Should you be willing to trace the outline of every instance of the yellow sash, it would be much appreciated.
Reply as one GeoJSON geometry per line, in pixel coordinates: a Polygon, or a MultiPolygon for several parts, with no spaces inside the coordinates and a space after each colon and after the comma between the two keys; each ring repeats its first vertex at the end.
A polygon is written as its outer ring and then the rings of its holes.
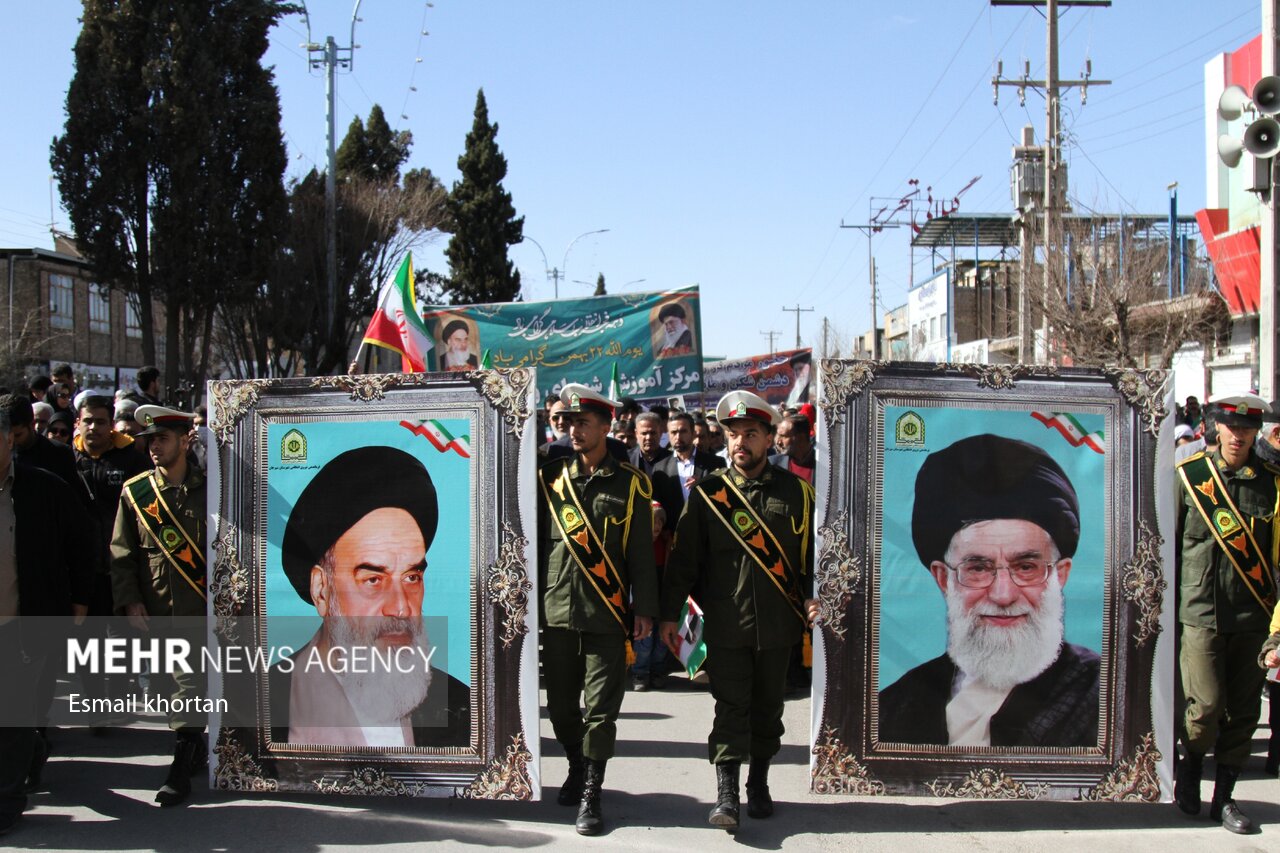
{"type": "Polygon", "coordinates": [[[799,595],[799,581],[776,537],[728,477],[707,477],[694,486],[703,496],[715,515],[784,597],[798,618],[805,622],[803,604],[799,595]]]}
{"type": "Polygon", "coordinates": [[[204,600],[208,600],[205,590],[205,561],[203,548],[196,544],[162,496],[154,470],[124,483],[124,494],[144,528],[159,545],[162,552],[170,564],[178,573],[204,600]]]}
{"type": "Polygon", "coordinates": [[[1260,548],[1251,529],[1232,500],[1220,475],[1210,458],[1202,454],[1186,459],[1178,468],[1180,478],[1216,542],[1255,599],[1269,616],[1275,608],[1274,583],[1270,573],[1273,562],[1260,548]]]}
{"type": "Polygon", "coordinates": [[[599,533],[594,529],[569,476],[569,467],[566,463],[549,486],[540,470],[539,477],[554,522],[560,530],[568,551],[608,609],[626,631],[629,606],[626,590],[619,573],[603,546],[599,533]]]}

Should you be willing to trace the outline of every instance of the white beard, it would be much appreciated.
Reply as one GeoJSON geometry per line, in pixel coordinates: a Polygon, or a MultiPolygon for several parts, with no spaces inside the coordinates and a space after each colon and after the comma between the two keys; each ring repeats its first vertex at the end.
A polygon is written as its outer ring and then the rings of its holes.
{"type": "Polygon", "coordinates": [[[448,367],[469,366],[469,361],[471,354],[469,350],[460,351],[446,350],[444,357],[444,366],[448,367]]]}
{"type": "Polygon", "coordinates": [[[677,346],[680,338],[688,329],[687,324],[679,322],[675,330],[665,332],[664,348],[673,348],[677,346]]]}
{"type": "Polygon", "coordinates": [[[1043,672],[1057,659],[1063,636],[1063,601],[1061,585],[1056,572],[1051,570],[1038,609],[1023,602],[1006,608],[983,601],[967,611],[962,600],[964,590],[956,584],[949,584],[946,596],[948,616],[948,654],[965,675],[998,689],[1008,689],[1031,680],[1043,672]],[[1025,614],[1029,617],[1018,627],[1005,628],[984,623],[982,616],[1016,616],[1025,614]]]}
{"type": "Polygon", "coordinates": [[[427,663],[430,653],[425,628],[420,619],[405,619],[381,616],[352,619],[332,610],[325,625],[332,648],[373,648],[378,637],[386,633],[408,632],[412,635],[411,646],[416,648],[412,655],[402,653],[390,670],[379,666],[370,666],[366,672],[334,672],[359,718],[368,724],[396,726],[426,699],[431,681],[431,669],[427,663]],[[401,672],[399,667],[410,668],[410,672],[401,672]]]}

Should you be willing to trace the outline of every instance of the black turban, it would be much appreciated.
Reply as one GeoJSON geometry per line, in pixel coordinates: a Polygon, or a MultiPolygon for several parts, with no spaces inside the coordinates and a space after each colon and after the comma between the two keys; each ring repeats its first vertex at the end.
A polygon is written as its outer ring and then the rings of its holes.
{"type": "Polygon", "coordinates": [[[1076,493],[1062,468],[1042,449],[1026,442],[983,433],[960,441],[927,456],[917,475],[912,520],[912,537],[919,558],[926,567],[933,561],[942,561],[954,535],[969,523],[999,519],[1028,520],[1048,532],[1063,558],[1073,557],[1080,537],[1079,505],[1076,493]]]}
{"type": "Polygon", "coordinates": [[[451,336],[459,330],[468,331],[468,326],[466,322],[459,319],[455,319],[444,326],[441,336],[441,340],[448,341],[451,336]]]}
{"type": "Polygon", "coordinates": [[[660,322],[670,317],[675,317],[685,321],[687,315],[684,309],[679,303],[672,302],[664,304],[660,309],[658,316],[660,322]]]}
{"type": "Polygon", "coordinates": [[[381,508],[402,508],[418,523],[426,549],[432,544],[438,521],[437,494],[429,474],[420,461],[402,450],[383,446],[373,446],[346,451],[328,462],[310,482],[294,504],[288,520],[282,545],[282,560],[285,573],[300,597],[314,605],[310,592],[310,571],[343,534],[367,514],[381,508]]]}

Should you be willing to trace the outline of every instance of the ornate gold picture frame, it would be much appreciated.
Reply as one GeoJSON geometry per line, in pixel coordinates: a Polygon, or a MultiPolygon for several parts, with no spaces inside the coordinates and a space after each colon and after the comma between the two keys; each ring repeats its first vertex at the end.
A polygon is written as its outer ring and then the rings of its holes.
{"type": "Polygon", "coordinates": [[[820,443],[817,590],[822,616],[815,637],[811,785],[816,793],[1031,799],[1159,801],[1170,787],[1173,692],[1172,548],[1158,523],[1171,512],[1172,447],[1159,441],[1162,428],[1170,431],[1163,371],[1099,371],[1068,368],[827,360],[820,366],[820,443]],[[999,539],[1001,529],[1036,538],[1031,544],[999,539]]]}
{"type": "Polygon", "coordinates": [[[211,695],[225,699],[226,712],[210,720],[214,757],[210,781],[218,789],[530,800],[540,797],[537,674],[536,560],[533,551],[536,387],[530,370],[479,370],[461,373],[372,375],[210,382],[210,623],[211,695]],[[382,675],[355,681],[360,656],[337,641],[337,617],[351,617],[355,595],[372,595],[392,577],[405,578],[400,604],[381,609],[382,630],[415,636],[387,647],[422,659],[414,676],[382,675]],[[340,537],[375,517],[392,519],[366,538],[378,547],[408,535],[411,566],[398,576],[375,559],[355,555],[351,572],[361,587],[338,609],[339,588],[317,580],[344,571],[340,537]],[[369,694],[400,692],[401,678],[419,678],[421,688],[387,724],[372,715],[386,705],[369,694]],[[312,675],[312,658],[329,663],[312,675]],[[392,506],[389,517],[365,510],[392,506]]]}

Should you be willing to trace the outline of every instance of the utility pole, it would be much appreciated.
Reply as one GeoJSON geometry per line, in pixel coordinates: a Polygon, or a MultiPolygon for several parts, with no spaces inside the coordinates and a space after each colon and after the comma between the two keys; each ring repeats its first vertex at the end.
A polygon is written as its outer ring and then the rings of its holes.
{"type": "Polygon", "coordinates": [[[796,341],[795,345],[798,350],[801,346],[800,327],[800,313],[813,312],[815,308],[801,308],[798,304],[793,308],[782,307],[781,311],[794,312],[796,315],[796,341]]]}
{"type": "MultiPolygon", "coordinates": [[[[312,40],[309,14],[304,0],[302,4],[303,16],[308,31],[307,42],[301,46],[308,51],[309,68],[313,71],[323,69],[326,77],[326,132],[327,162],[325,188],[326,274],[326,295],[324,325],[327,340],[334,334],[337,309],[336,197],[335,83],[335,73],[340,68],[348,73],[352,70],[354,49],[360,46],[355,43],[354,36],[361,0],[356,0],[351,19],[349,43],[344,47],[338,45],[331,35],[321,45],[312,40]]],[[[346,363],[345,353],[338,354],[338,363],[346,363]]]]}
{"type": "Polygon", "coordinates": [[[885,228],[899,228],[901,223],[894,221],[875,221],[862,224],[847,224],[842,222],[840,227],[856,229],[866,234],[868,245],[868,275],[870,299],[872,342],[871,353],[872,360],[879,360],[879,343],[877,331],[877,304],[876,269],[872,247],[872,236],[885,228]]]}
{"type": "MultiPolygon", "coordinates": [[[[1080,87],[1082,106],[1087,100],[1088,85],[1109,85],[1109,80],[1091,80],[1091,62],[1087,61],[1083,78],[1076,80],[1059,79],[1058,44],[1058,7],[1109,7],[1112,0],[989,0],[992,6],[1028,6],[1045,7],[1046,29],[1046,75],[1044,80],[1029,80],[1029,63],[1025,64],[1023,77],[1015,79],[1003,79],[1001,62],[992,83],[998,105],[999,86],[1015,86],[1018,90],[1020,103],[1025,105],[1026,88],[1034,88],[1044,90],[1046,102],[1046,130],[1044,142],[1043,233],[1043,301],[1046,309],[1043,313],[1044,361],[1048,360],[1049,328],[1048,302],[1053,296],[1052,288],[1053,276],[1056,271],[1059,248],[1057,240],[1062,212],[1066,207],[1066,172],[1061,168],[1060,89],[1080,87]]],[[[1019,317],[1021,340],[1026,341],[1029,312],[1019,317]]],[[[1026,362],[1024,348],[1020,345],[1020,361],[1026,362]]],[[[1020,306],[1026,306],[1026,299],[1020,296],[1020,306]]]]}
{"type": "MultiPolygon", "coordinates": [[[[1280,395],[1280,361],[1277,357],[1277,251],[1280,245],[1277,229],[1280,224],[1277,215],[1277,192],[1275,188],[1275,163],[1273,157],[1269,162],[1269,173],[1267,177],[1268,192],[1258,198],[1262,203],[1260,237],[1259,371],[1258,386],[1262,399],[1271,400],[1280,395]]],[[[1277,74],[1277,43],[1280,38],[1277,27],[1280,16],[1280,4],[1274,0],[1264,0],[1262,4],[1261,71],[1264,76],[1277,74]]]]}
{"type": "Polygon", "coordinates": [[[774,343],[775,338],[780,337],[780,333],[775,331],[761,331],[760,334],[769,338],[769,354],[771,355],[776,351],[774,343]]]}
{"type": "Polygon", "coordinates": [[[828,318],[824,316],[822,323],[822,336],[821,359],[828,359],[828,342],[829,322],[828,318]]]}

